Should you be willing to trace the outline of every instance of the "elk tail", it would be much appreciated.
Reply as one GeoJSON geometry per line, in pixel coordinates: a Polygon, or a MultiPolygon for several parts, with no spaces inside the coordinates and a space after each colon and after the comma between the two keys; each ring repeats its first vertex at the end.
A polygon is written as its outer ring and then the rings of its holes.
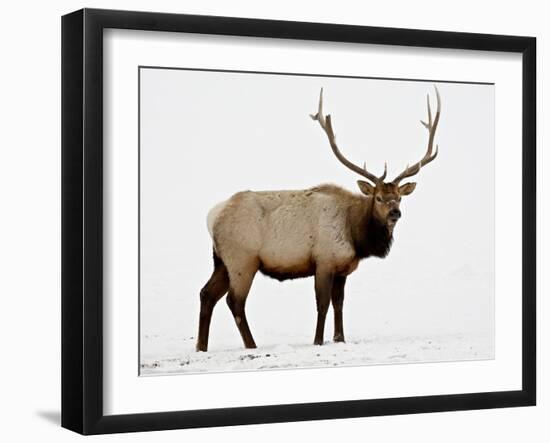
{"type": "Polygon", "coordinates": [[[207,227],[212,240],[214,240],[214,236],[213,233],[215,224],[219,215],[225,206],[227,202],[223,201],[214,206],[208,213],[207,218],[207,227]]]}

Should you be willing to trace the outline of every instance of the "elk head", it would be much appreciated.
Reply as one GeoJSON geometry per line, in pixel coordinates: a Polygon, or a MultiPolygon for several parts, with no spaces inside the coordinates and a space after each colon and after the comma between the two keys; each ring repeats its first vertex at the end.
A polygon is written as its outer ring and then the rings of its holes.
{"type": "Polygon", "coordinates": [[[371,198],[372,204],[372,215],[379,223],[387,226],[390,233],[401,216],[400,203],[401,197],[411,194],[416,187],[416,183],[412,182],[400,184],[403,179],[416,175],[422,167],[434,160],[438,153],[438,145],[433,151],[433,144],[436,130],[439,122],[441,106],[440,96],[436,86],[434,86],[437,100],[437,110],[433,121],[429,95],[427,96],[428,122],[421,121],[422,125],[429,131],[427,150],[423,158],[412,166],[408,166],[396,177],[391,181],[386,182],[387,164],[385,164],[383,175],[377,176],[366,169],[366,163],[361,167],[353,163],[344,157],[337,146],[332,125],[331,115],[323,116],[323,89],[321,89],[317,115],[310,115],[313,120],[318,121],[327,136],[333,152],[340,162],[369,181],[360,180],[356,181],[362,193],[371,198]]]}

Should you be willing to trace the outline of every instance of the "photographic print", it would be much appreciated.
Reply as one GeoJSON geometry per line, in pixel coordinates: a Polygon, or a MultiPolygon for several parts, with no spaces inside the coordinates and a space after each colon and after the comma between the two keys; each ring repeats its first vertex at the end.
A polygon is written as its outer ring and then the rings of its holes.
{"type": "Polygon", "coordinates": [[[83,435],[528,406],[536,405],[536,39],[531,37],[132,11],[83,9],[62,17],[62,426],[83,435]],[[519,175],[520,185],[510,186],[510,177],[519,175]],[[204,378],[214,395],[204,395],[204,378]]]}
{"type": "Polygon", "coordinates": [[[360,78],[306,74],[227,71],[140,66],[139,73],[139,374],[144,376],[193,373],[460,361],[493,359],[495,355],[494,248],[494,85],[489,83],[455,82],[421,79],[360,78]]]}

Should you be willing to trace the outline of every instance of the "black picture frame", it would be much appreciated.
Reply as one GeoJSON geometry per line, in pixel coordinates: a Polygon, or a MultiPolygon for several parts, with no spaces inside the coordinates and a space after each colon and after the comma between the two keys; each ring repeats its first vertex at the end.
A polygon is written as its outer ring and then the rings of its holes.
{"type": "Polygon", "coordinates": [[[62,20],[62,426],[83,434],[95,434],[312,420],[536,405],[536,38],[526,37],[386,28],[158,13],[83,9],[64,16],[62,20]],[[514,391],[468,393],[462,394],[262,406],[121,415],[103,415],[103,293],[103,86],[103,30],[108,28],[291,39],[439,48],[447,48],[518,53],[522,55],[523,82],[522,113],[522,241],[522,389],[514,391]]]}

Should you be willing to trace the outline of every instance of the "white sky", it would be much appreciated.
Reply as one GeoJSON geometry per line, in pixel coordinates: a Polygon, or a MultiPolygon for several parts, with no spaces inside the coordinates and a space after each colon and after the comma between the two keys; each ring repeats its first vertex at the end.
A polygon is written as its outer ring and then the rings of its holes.
{"type": "MultiPolygon", "coordinates": [[[[141,69],[141,334],[195,335],[198,325],[199,292],[212,271],[212,249],[206,226],[206,213],[214,204],[241,190],[300,189],[331,181],[355,192],[357,176],[336,161],[318,124],[307,115],[316,112],[320,86],[324,86],[325,112],[333,115],[333,124],[342,153],[360,165],[366,160],[369,170],[380,173],[386,160],[391,179],[408,164],[419,160],[426,150],[427,132],[418,121],[426,118],[426,93],[430,93],[435,108],[433,84],[421,82],[150,69],[141,69]]],[[[494,86],[441,83],[442,115],[436,138],[440,151],[438,158],[413,178],[419,184],[412,195],[404,198],[401,207],[403,216],[396,229],[394,245],[387,259],[365,259],[348,281],[344,308],[346,332],[370,335],[494,332],[494,86]]],[[[273,331],[288,333],[314,332],[316,312],[312,278],[282,283],[257,275],[248,300],[247,315],[258,344],[273,331]]],[[[237,346],[241,339],[224,302],[217,305],[212,323],[211,343],[219,336],[233,335],[237,346]]],[[[330,315],[327,324],[327,339],[332,329],[330,315]]]]}

